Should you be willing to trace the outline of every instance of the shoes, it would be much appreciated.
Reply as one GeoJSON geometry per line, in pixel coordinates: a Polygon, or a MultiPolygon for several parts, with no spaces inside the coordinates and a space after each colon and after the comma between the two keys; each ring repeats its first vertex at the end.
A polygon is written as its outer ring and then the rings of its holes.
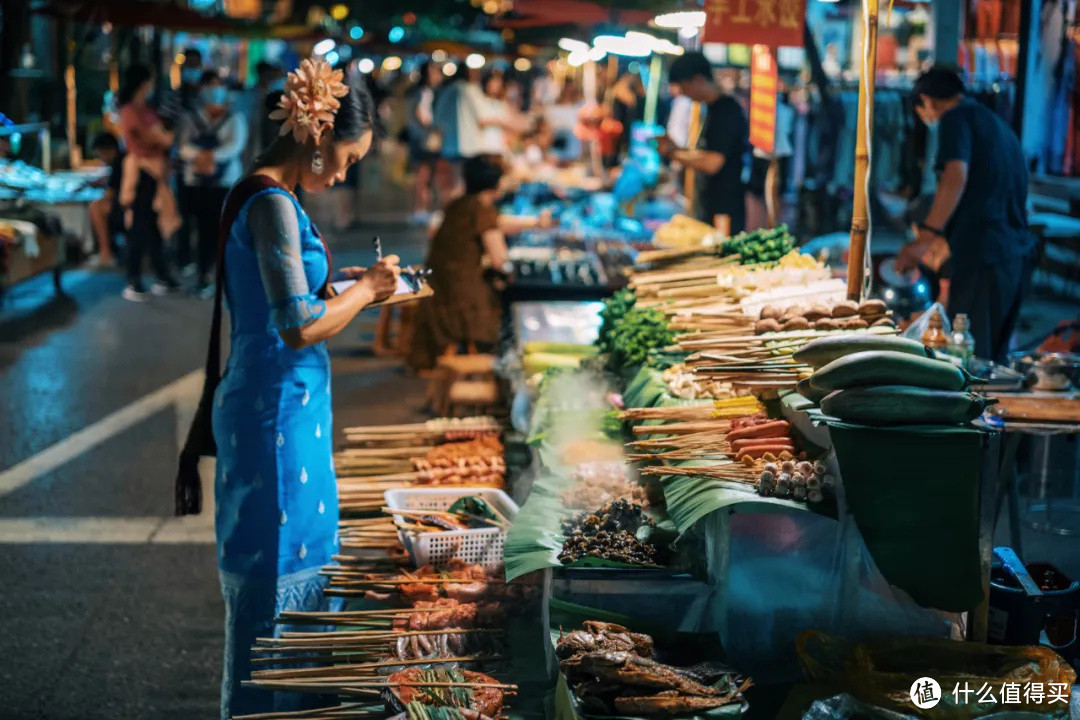
{"type": "Polygon", "coordinates": [[[177,292],[180,288],[179,284],[174,280],[162,281],[159,280],[152,285],[150,291],[154,296],[165,296],[177,292]]]}
{"type": "Polygon", "coordinates": [[[122,292],[122,298],[131,302],[145,302],[147,299],[147,293],[144,287],[139,286],[127,285],[122,292]]]}

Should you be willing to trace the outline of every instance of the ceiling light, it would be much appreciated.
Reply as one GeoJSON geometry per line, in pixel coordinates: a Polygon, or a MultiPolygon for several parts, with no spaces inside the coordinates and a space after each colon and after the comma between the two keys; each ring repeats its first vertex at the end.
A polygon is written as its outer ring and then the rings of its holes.
{"type": "Polygon", "coordinates": [[[402,61],[400,57],[395,56],[391,56],[384,59],[381,66],[383,70],[392,71],[400,69],[402,65],[402,61]]]}
{"type": "Polygon", "coordinates": [[[633,33],[633,35],[643,36],[649,40],[633,39],[629,36],[601,35],[596,37],[593,42],[594,47],[608,53],[633,57],[645,57],[652,53],[652,36],[642,33],[633,33]]]}
{"type": "Polygon", "coordinates": [[[465,63],[466,67],[473,69],[479,69],[483,67],[486,61],[483,55],[477,53],[473,53],[466,56],[465,63]]]}
{"type": "Polygon", "coordinates": [[[572,67],[579,67],[590,60],[590,50],[575,50],[570,52],[567,58],[567,63],[572,67]]]}
{"type": "Polygon", "coordinates": [[[437,63],[441,63],[445,62],[448,58],[447,53],[441,49],[437,49],[431,53],[431,60],[437,63]]]}
{"type": "Polygon", "coordinates": [[[658,27],[667,28],[683,28],[690,27],[699,28],[705,26],[706,14],[704,11],[682,11],[680,12],[674,12],[657,15],[653,20],[653,24],[658,27]]]}
{"type": "Polygon", "coordinates": [[[689,25],[678,28],[678,36],[687,39],[693,39],[697,37],[700,31],[700,27],[689,25]]]}
{"type": "Polygon", "coordinates": [[[442,70],[444,75],[448,77],[453,76],[457,72],[458,68],[455,62],[448,62],[443,66],[442,70]]]}
{"type": "Polygon", "coordinates": [[[598,62],[603,59],[607,55],[607,51],[600,48],[593,47],[589,49],[587,55],[587,59],[596,62],[598,62]]]}
{"type": "Polygon", "coordinates": [[[584,51],[588,51],[590,45],[580,40],[565,37],[558,40],[558,47],[563,50],[571,53],[579,50],[584,51]]]}
{"type": "Polygon", "coordinates": [[[526,58],[519,58],[515,60],[514,65],[515,70],[522,72],[528,72],[532,68],[532,64],[530,60],[526,58]]]}
{"type": "Polygon", "coordinates": [[[331,38],[326,38],[315,44],[313,48],[313,53],[316,55],[324,55],[332,50],[336,47],[336,42],[331,38]]]}

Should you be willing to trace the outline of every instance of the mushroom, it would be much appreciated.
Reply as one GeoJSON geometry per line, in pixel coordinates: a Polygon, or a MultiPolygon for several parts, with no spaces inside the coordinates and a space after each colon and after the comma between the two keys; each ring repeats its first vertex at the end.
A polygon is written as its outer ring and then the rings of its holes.
{"type": "Polygon", "coordinates": [[[852,301],[841,301],[834,306],[831,313],[833,318],[839,318],[850,317],[858,314],[858,305],[852,301]]]}

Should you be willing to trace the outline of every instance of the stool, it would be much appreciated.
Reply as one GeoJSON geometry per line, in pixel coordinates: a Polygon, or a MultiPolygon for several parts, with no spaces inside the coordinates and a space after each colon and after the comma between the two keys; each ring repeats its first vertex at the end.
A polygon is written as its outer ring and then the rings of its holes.
{"type": "Polygon", "coordinates": [[[407,357],[413,336],[415,315],[415,306],[409,302],[400,304],[385,306],[381,308],[376,328],[372,349],[374,355],[381,357],[407,357]]]}
{"type": "Polygon", "coordinates": [[[495,359],[493,355],[472,352],[467,354],[447,354],[438,359],[429,379],[427,398],[429,404],[438,416],[450,416],[453,406],[480,405],[488,406],[496,404],[498,397],[498,387],[493,374],[495,359]],[[467,383],[489,383],[495,387],[495,400],[488,400],[491,394],[491,390],[481,390],[478,386],[467,383]],[[457,392],[457,401],[453,400],[455,386],[466,382],[457,392]]]}

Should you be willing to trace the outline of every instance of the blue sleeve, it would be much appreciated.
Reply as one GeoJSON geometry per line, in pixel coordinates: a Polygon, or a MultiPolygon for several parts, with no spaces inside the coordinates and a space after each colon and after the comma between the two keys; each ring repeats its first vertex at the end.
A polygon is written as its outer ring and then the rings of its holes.
{"type": "Polygon", "coordinates": [[[323,316],[326,311],[325,303],[312,292],[307,280],[302,258],[299,217],[293,201],[282,192],[269,192],[256,196],[248,208],[248,226],[253,248],[257,257],[260,274],[270,311],[270,327],[278,331],[303,326],[323,316]]]}
{"type": "Polygon", "coordinates": [[[949,161],[958,160],[970,164],[972,148],[972,136],[970,124],[964,115],[959,112],[953,111],[945,114],[941,119],[939,125],[939,143],[936,166],[941,170],[949,161]]]}

